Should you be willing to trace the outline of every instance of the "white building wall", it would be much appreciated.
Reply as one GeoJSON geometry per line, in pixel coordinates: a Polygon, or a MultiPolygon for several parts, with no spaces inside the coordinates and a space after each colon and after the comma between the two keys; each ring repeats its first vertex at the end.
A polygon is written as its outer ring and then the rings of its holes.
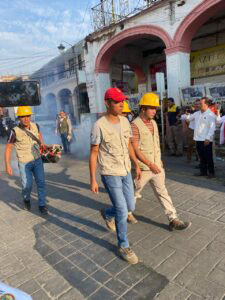
{"type": "MultiPolygon", "coordinates": [[[[93,41],[87,43],[88,49],[84,56],[86,64],[86,72],[88,75],[88,96],[89,94],[91,112],[96,112],[101,107],[102,109],[102,95],[105,88],[110,85],[110,78],[106,74],[94,76],[95,70],[95,63],[99,52],[106,42],[111,38],[124,30],[134,27],[142,25],[151,25],[160,27],[168,33],[173,38],[177,29],[184,18],[186,16],[199,4],[205,0],[186,0],[186,4],[182,6],[178,7],[177,2],[173,2],[172,7],[169,1],[165,4],[145,14],[138,15],[123,22],[124,26],[123,30],[121,30],[120,26],[114,26],[101,32],[93,34],[93,41]],[[101,82],[103,84],[100,88],[101,82]]],[[[181,62],[181,53],[177,56],[171,56],[166,59],[169,64],[169,70],[166,74],[170,75],[172,70],[178,74],[173,74],[172,78],[169,82],[169,94],[174,96],[177,100],[179,98],[177,85],[182,86],[190,82],[187,77],[190,75],[190,65],[188,60],[188,56],[184,55],[184,60],[182,63],[184,71],[180,70],[184,76],[183,82],[181,82],[180,77],[181,74],[177,72],[175,68],[180,67],[179,63],[181,62]],[[172,92],[176,87],[176,93],[172,92]],[[178,79],[178,83],[174,81],[178,79]]],[[[148,86],[150,82],[150,78],[148,76],[148,86]]]]}
{"type": "Polygon", "coordinates": [[[190,86],[191,77],[190,70],[190,55],[189,53],[177,52],[177,53],[169,55],[168,54],[166,58],[167,62],[167,75],[168,95],[169,97],[173,97],[177,105],[180,105],[180,98],[179,89],[185,87],[190,86]]]}

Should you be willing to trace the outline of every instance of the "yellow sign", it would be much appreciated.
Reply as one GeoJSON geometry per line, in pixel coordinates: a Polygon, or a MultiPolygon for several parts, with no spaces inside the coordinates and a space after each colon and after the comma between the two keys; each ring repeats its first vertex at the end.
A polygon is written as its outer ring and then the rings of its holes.
{"type": "Polygon", "coordinates": [[[205,77],[214,75],[225,74],[225,44],[223,45],[198,51],[191,53],[191,77],[194,78],[205,77]]]}

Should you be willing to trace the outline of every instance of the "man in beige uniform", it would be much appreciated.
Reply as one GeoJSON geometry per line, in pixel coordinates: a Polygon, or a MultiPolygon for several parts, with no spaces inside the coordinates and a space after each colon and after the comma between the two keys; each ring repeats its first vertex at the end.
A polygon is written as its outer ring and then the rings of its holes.
{"type": "Polygon", "coordinates": [[[105,221],[108,228],[112,231],[116,230],[118,243],[118,253],[123,259],[132,264],[138,263],[138,258],[132,249],[130,248],[127,236],[127,224],[128,212],[134,211],[135,207],[134,191],[131,173],[131,158],[136,168],[137,177],[139,180],[141,172],[130,141],[132,134],[131,128],[128,120],[121,115],[123,108],[123,103],[126,97],[118,88],[109,88],[105,94],[105,103],[107,110],[106,114],[102,117],[94,124],[91,135],[90,171],[90,175],[91,189],[94,193],[98,193],[98,185],[96,175],[97,163],[98,165],[102,181],[112,203],[112,207],[102,210],[101,214],[105,221]]]}
{"type": "Polygon", "coordinates": [[[184,222],[178,219],[177,214],[167,190],[165,186],[165,174],[162,163],[158,128],[156,122],[152,119],[155,117],[156,111],[159,106],[159,96],[153,93],[146,93],[139,102],[140,108],[140,116],[135,119],[132,123],[132,132],[133,130],[132,144],[136,155],[139,160],[139,165],[142,171],[141,177],[138,182],[135,194],[136,199],[141,197],[140,193],[146,184],[150,182],[159,201],[162,206],[169,221],[169,229],[172,230],[176,229],[179,230],[184,230],[191,226],[191,222],[184,222]]]}
{"type": "Polygon", "coordinates": [[[32,122],[31,121],[32,109],[28,106],[20,106],[17,111],[17,115],[19,118],[19,125],[14,128],[11,133],[6,146],[5,153],[5,158],[6,172],[11,176],[14,174],[10,165],[11,153],[15,146],[18,161],[18,165],[22,184],[22,193],[24,204],[24,209],[29,211],[31,209],[31,205],[30,200],[33,182],[33,177],[34,177],[37,187],[39,207],[39,211],[43,214],[47,214],[48,212],[46,205],[46,197],[45,176],[43,164],[40,153],[40,144],[43,144],[43,140],[38,125],[32,122]],[[37,143],[39,139],[40,143],[37,143]]]}

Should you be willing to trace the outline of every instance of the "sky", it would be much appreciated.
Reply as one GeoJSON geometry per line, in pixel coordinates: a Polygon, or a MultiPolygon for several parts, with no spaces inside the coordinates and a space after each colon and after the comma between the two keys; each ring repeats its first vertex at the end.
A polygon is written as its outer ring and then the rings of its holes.
{"type": "Polygon", "coordinates": [[[93,31],[90,15],[91,7],[100,2],[97,0],[0,0],[0,76],[5,75],[27,75],[37,70],[43,65],[53,58],[59,55],[58,47],[61,42],[67,48],[71,47],[66,43],[73,44],[77,42],[93,31]]]}

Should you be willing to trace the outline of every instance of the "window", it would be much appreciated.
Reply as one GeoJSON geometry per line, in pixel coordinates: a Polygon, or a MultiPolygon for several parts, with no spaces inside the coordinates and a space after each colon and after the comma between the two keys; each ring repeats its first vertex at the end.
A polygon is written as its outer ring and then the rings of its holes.
{"type": "Polygon", "coordinates": [[[79,53],[78,58],[78,69],[81,70],[82,70],[83,64],[81,55],[79,53]]]}
{"type": "Polygon", "coordinates": [[[75,58],[73,58],[68,61],[69,69],[69,73],[70,75],[75,73],[75,58]]]}

